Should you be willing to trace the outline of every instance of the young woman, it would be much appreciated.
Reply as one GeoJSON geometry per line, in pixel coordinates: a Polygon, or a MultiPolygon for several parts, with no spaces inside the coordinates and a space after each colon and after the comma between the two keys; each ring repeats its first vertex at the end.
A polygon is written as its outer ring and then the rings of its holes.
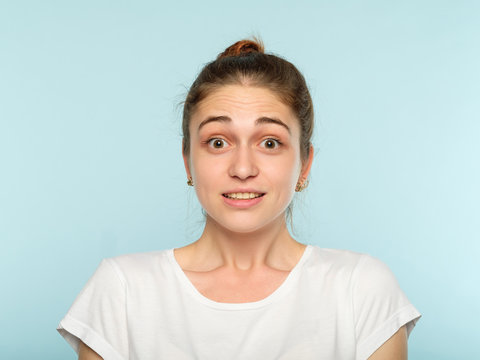
{"type": "Polygon", "coordinates": [[[388,268],[379,261],[366,255],[305,245],[292,238],[286,226],[286,215],[295,193],[305,188],[313,158],[311,139],[313,128],[313,110],[311,98],[303,77],[291,63],[279,57],[264,53],[262,45],[254,41],[245,40],[233,44],[202,70],[190,89],[184,105],[183,126],[183,156],[189,185],[193,186],[206,215],[205,228],[200,238],[186,247],[156,252],[122,256],[104,260],[59,325],[59,331],[79,354],[79,359],[127,360],[180,359],[382,359],[407,359],[407,337],[420,315],[404,295],[388,268]]]}

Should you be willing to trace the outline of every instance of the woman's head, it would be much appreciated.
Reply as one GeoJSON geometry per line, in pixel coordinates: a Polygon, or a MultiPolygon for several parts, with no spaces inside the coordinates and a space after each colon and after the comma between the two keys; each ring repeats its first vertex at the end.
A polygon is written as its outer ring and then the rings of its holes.
{"type": "Polygon", "coordinates": [[[304,78],[293,64],[275,55],[264,53],[263,45],[259,41],[243,40],[230,46],[213,61],[205,66],[192,85],[185,101],[184,105],[182,129],[183,133],[183,154],[188,157],[190,153],[190,121],[200,102],[207,98],[213,91],[228,85],[241,85],[258,87],[268,89],[279,98],[281,102],[290,107],[299,122],[300,130],[300,150],[302,161],[306,161],[309,155],[313,130],[314,117],[312,100],[304,78]]]}
{"type": "Polygon", "coordinates": [[[197,196],[209,219],[234,232],[251,232],[277,222],[284,223],[285,213],[291,203],[295,190],[305,184],[313,158],[311,139],[313,128],[313,110],[311,98],[303,76],[292,64],[276,56],[264,54],[262,45],[252,41],[241,41],[228,48],[214,61],[206,65],[192,85],[184,105],[183,130],[183,154],[188,178],[192,178],[197,196]]]}

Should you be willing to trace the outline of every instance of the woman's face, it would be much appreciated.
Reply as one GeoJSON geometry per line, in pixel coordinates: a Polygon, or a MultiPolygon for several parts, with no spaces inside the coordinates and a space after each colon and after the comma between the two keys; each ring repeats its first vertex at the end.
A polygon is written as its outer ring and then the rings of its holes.
{"type": "Polygon", "coordinates": [[[238,85],[221,86],[198,104],[189,124],[191,143],[189,156],[184,156],[187,174],[193,178],[196,193],[202,206],[210,218],[219,225],[235,232],[250,232],[258,230],[276,221],[284,221],[284,214],[294,195],[294,190],[298,180],[307,177],[312,159],[312,155],[302,164],[300,153],[300,127],[297,119],[289,107],[283,103],[269,90],[264,88],[238,85]]]}

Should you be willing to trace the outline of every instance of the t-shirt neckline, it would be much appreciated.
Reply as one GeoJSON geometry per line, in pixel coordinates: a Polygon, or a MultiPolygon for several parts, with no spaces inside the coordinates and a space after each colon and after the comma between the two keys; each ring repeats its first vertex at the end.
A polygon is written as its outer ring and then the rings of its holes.
{"type": "Polygon", "coordinates": [[[174,254],[174,248],[167,250],[167,255],[179,282],[184,289],[196,300],[205,305],[216,309],[225,310],[247,310],[259,308],[267,305],[273,302],[289,291],[292,287],[294,282],[299,276],[302,267],[312,252],[313,247],[307,244],[300,259],[277,289],[276,289],[268,296],[258,301],[242,303],[230,303],[218,302],[208,298],[199,292],[187,276],[176,260],[174,254]]]}

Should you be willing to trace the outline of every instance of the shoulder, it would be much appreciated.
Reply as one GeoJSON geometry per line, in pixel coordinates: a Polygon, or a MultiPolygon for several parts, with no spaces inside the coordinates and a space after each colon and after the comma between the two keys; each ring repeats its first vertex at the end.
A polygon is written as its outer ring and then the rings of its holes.
{"type": "Polygon", "coordinates": [[[333,271],[354,272],[357,267],[364,262],[374,258],[369,255],[348,250],[339,249],[323,248],[316,246],[310,245],[311,251],[308,262],[310,266],[322,267],[326,270],[333,271]]]}
{"type": "Polygon", "coordinates": [[[322,248],[315,246],[311,246],[312,250],[308,261],[306,265],[312,269],[320,271],[331,279],[339,280],[342,279],[344,284],[348,281],[353,291],[357,290],[366,291],[370,288],[376,287],[381,289],[388,285],[396,288],[398,285],[395,277],[387,265],[382,261],[370,255],[353,251],[336,249],[322,248]]]}
{"type": "Polygon", "coordinates": [[[155,275],[157,277],[163,273],[168,272],[171,267],[171,257],[172,249],[148,252],[128,254],[107,258],[103,260],[100,266],[109,266],[123,282],[129,282],[130,278],[136,280],[140,278],[145,279],[155,275]]]}
{"type": "Polygon", "coordinates": [[[119,266],[126,267],[138,267],[151,266],[160,262],[165,261],[168,257],[172,249],[165,250],[145,252],[125,254],[113,257],[105,258],[105,261],[114,263],[119,266]]]}
{"type": "Polygon", "coordinates": [[[358,267],[377,268],[386,268],[386,265],[382,261],[375,257],[368,254],[342,249],[323,248],[313,245],[309,245],[311,252],[310,258],[313,263],[321,264],[324,266],[354,269],[358,267]]]}

